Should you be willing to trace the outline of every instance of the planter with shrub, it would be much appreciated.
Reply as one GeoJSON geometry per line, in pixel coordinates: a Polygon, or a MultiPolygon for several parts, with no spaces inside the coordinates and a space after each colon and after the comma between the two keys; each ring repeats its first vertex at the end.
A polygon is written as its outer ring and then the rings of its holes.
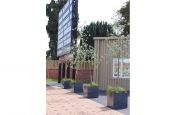
{"type": "Polygon", "coordinates": [[[84,84],[83,87],[83,93],[84,97],[91,98],[97,98],[99,94],[98,84],[97,84],[93,82],[89,84],[84,84]]]}
{"type": "Polygon", "coordinates": [[[72,83],[74,91],[74,93],[79,93],[83,92],[83,82],[79,81],[73,81],[72,83]]]}
{"type": "Polygon", "coordinates": [[[64,88],[65,89],[70,89],[71,87],[72,79],[67,78],[63,78],[62,81],[61,81],[64,88]]]}
{"type": "Polygon", "coordinates": [[[108,87],[107,90],[107,106],[110,108],[119,110],[117,109],[123,109],[127,108],[128,100],[128,96],[127,92],[124,88],[118,87],[108,87]]]}

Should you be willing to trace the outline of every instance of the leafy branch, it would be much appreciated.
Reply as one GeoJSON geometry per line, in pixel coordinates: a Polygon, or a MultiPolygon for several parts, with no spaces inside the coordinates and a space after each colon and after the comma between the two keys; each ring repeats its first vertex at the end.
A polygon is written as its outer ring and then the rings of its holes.
{"type": "MultiPolygon", "coordinates": [[[[74,58],[71,60],[70,61],[71,67],[77,70],[81,69],[81,65],[84,64],[88,64],[88,67],[92,67],[98,65],[100,62],[101,61],[96,54],[95,49],[94,47],[88,45],[83,38],[80,38],[80,44],[78,45],[74,44],[72,48],[71,49],[74,58]]],[[[91,71],[90,70],[91,83],[93,78],[91,71]]]]}

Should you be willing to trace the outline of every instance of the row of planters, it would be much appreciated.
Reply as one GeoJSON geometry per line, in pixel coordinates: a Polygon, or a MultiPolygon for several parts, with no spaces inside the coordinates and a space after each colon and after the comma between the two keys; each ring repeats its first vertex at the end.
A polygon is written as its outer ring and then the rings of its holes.
{"type": "MultiPolygon", "coordinates": [[[[90,84],[86,83],[82,83],[84,82],[77,81],[70,79],[65,78],[63,79],[62,80],[63,88],[65,89],[69,89],[73,87],[74,92],[77,93],[82,93],[83,91],[83,96],[87,98],[98,98],[99,94],[98,84],[97,84],[93,82],[89,83],[90,84]]],[[[128,100],[128,96],[127,92],[124,88],[118,87],[108,87],[107,90],[107,107],[114,109],[123,109],[127,108],[128,100]]]]}
{"type": "Polygon", "coordinates": [[[88,84],[89,83],[86,83],[82,84],[84,83],[80,81],[76,81],[71,79],[64,78],[63,80],[62,78],[62,84],[64,89],[69,89],[73,87],[74,93],[81,93],[83,92],[84,97],[91,98],[97,98],[98,96],[98,91],[99,93],[98,86],[97,84],[93,82],[88,84]]]}
{"type": "Polygon", "coordinates": [[[73,87],[75,93],[79,93],[83,92],[83,83],[79,81],[76,81],[71,79],[63,78],[65,79],[61,79],[63,80],[61,81],[64,89],[69,89],[73,87]]]}

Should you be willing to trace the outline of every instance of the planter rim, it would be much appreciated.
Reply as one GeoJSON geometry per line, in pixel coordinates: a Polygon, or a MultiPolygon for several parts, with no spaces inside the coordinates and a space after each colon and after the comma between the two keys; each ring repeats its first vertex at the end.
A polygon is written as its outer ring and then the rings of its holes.
{"type": "Polygon", "coordinates": [[[128,92],[122,92],[120,93],[112,93],[115,94],[123,94],[128,92]]]}
{"type": "Polygon", "coordinates": [[[127,92],[123,92],[121,93],[117,93],[107,94],[109,95],[120,94],[127,94],[127,92]]]}
{"type": "Polygon", "coordinates": [[[66,81],[61,81],[64,82],[72,82],[69,80],[64,80],[66,81]]]}
{"type": "Polygon", "coordinates": [[[86,88],[98,88],[98,86],[83,86],[86,88]]]}
{"type": "Polygon", "coordinates": [[[79,84],[79,83],[83,84],[83,82],[76,82],[73,84],[79,84]]]}

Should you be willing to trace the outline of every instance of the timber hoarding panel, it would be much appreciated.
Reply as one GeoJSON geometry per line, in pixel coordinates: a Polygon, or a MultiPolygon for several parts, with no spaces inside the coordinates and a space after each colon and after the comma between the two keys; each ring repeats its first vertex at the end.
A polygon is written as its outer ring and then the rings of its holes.
{"type": "MultiPolygon", "coordinates": [[[[93,81],[99,84],[99,88],[103,90],[106,90],[108,86],[120,86],[126,89],[126,90],[130,90],[130,78],[115,78],[111,77],[113,76],[113,58],[117,58],[117,56],[115,56],[109,55],[109,52],[107,48],[108,48],[107,44],[109,44],[113,43],[113,42],[118,40],[118,38],[116,37],[95,37],[94,40],[95,45],[96,53],[100,59],[102,56],[102,61],[98,65],[94,67],[94,76],[93,81]]],[[[122,55],[128,58],[130,58],[129,55],[130,53],[129,48],[129,41],[128,44],[125,46],[128,46],[128,47],[123,47],[123,51],[124,51],[122,55]]]]}
{"type": "Polygon", "coordinates": [[[58,69],[59,65],[58,60],[46,60],[46,69],[58,69]]]}
{"type": "Polygon", "coordinates": [[[57,79],[58,77],[58,69],[59,67],[58,60],[46,60],[46,77],[49,78],[57,79]]]}

